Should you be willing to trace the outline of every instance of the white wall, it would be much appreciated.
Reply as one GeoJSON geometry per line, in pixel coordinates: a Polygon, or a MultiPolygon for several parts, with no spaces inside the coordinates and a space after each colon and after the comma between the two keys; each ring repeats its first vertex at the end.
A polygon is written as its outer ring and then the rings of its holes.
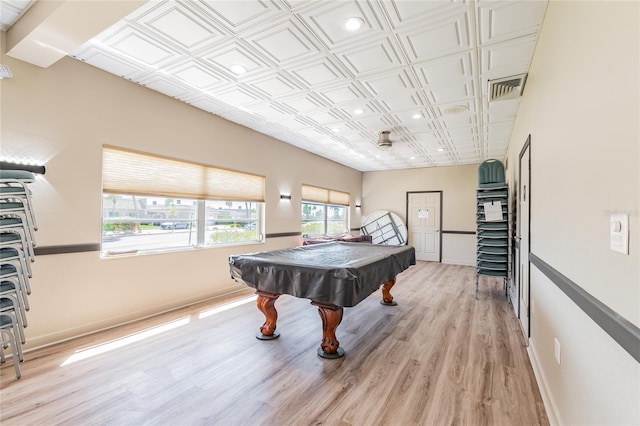
{"type": "MultiPolygon", "coordinates": [[[[640,327],[640,178],[639,137],[640,61],[639,2],[574,2],[552,1],[547,10],[509,147],[510,180],[516,183],[518,155],[527,137],[531,134],[531,252],[630,322],[640,327]],[[630,239],[629,256],[609,250],[609,216],[611,212],[629,213],[630,239]]],[[[547,400],[547,409],[558,424],[640,424],[640,365],[540,271],[531,266],[531,297],[532,303],[530,353],[547,400]],[[553,355],[555,337],[561,344],[561,365],[557,364],[553,355]]]]}
{"type": "MultiPolygon", "coordinates": [[[[412,169],[372,172],[364,172],[362,192],[362,217],[379,210],[386,210],[394,212],[406,223],[406,193],[414,191],[442,191],[443,231],[476,231],[475,213],[478,164],[458,166],[412,169]]],[[[443,233],[442,258],[443,263],[475,265],[476,245],[476,234],[465,235],[443,233]]]]}
{"type": "MultiPolygon", "coordinates": [[[[36,236],[39,247],[99,243],[101,232],[101,147],[107,144],[259,174],[266,176],[266,234],[300,232],[300,185],[304,183],[350,192],[352,198],[351,223],[357,227],[362,219],[354,204],[361,199],[362,173],[293,147],[67,57],[45,70],[2,55],[0,62],[9,66],[15,77],[1,81],[2,127],[2,158],[29,160],[46,164],[47,171],[33,186],[33,199],[40,229],[36,236]],[[280,201],[280,192],[292,193],[292,201],[280,201]]],[[[264,244],[246,245],[107,259],[101,259],[98,252],[90,252],[39,256],[35,262],[27,335],[28,347],[32,348],[207,298],[245,288],[229,278],[227,258],[230,254],[287,247],[300,243],[300,237],[269,238],[264,244]]]]}

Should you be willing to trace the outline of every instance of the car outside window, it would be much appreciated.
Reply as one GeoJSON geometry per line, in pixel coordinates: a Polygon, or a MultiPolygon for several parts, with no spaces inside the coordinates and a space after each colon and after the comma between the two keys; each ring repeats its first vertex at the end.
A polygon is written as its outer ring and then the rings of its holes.
{"type": "Polygon", "coordinates": [[[202,200],[120,194],[103,194],[101,255],[104,256],[150,252],[240,243],[254,243],[262,240],[261,220],[262,204],[257,202],[202,200]]]}

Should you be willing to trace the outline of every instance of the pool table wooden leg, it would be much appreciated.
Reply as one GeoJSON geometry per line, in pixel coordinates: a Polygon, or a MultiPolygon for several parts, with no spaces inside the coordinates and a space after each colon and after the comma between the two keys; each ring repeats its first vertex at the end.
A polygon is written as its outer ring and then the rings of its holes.
{"type": "Polygon", "coordinates": [[[397,305],[397,302],[393,301],[393,297],[390,293],[390,291],[393,286],[396,282],[396,281],[395,277],[385,283],[382,287],[382,299],[380,303],[384,305],[393,306],[397,305]]]}
{"type": "Polygon", "coordinates": [[[260,291],[256,291],[257,297],[257,308],[264,314],[266,319],[264,323],[260,328],[260,332],[255,335],[259,340],[270,340],[279,337],[280,333],[276,329],[276,324],[278,314],[274,304],[281,294],[277,294],[260,291]]]}
{"type": "Polygon", "coordinates": [[[317,352],[320,357],[331,359],[341,358],[344,354],[344,350],[339,347],[339,342],[336,337],[335,332],[336,329],[341,322],[343,315],[343,308],[330,304],[312,301],[311,304],[318,307],[318,311],[322,321],[323,337],[320,347],[317,352]]]}

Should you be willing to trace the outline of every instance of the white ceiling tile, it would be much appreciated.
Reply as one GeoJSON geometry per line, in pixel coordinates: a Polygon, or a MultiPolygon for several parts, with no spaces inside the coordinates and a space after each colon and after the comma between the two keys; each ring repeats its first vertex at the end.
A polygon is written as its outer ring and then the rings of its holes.
{"type": "Polygon", "coordinates": [[[212,70],[192,61],[188,61],[187,63],[183,64],[179,67],[175,68],[171,71],[172,75],[188,84],[193,86],[199,89],[203,89],[225,81],[223,76],[218,75],[212,70]]]}
{"type": "Polygon", "coordinates": [[[295,120],[295,113],[293,113],[287,109],[273,103],[269,103],[261,107],[251,109],[251,112],[259,117],[266,122],[270,122],[281,123],[288,120],[295,120]]]}
{"type": "Polygon", "coordinates": [[[362,102],[366,102],[366,96],[359,90],[357,86],[352,83],[346,84],[348,85],[324,89],[322,94],[324,98],[328,100],[331,105],[342,105],[346,103],[352,103],[360,101],[362,102]]]}
{"type": "Polygon", "coordinates": [[[327,135],[327,132],[320,130],[322,129],[314,128],[310,128],[308,129],[304,129],[296,131],[296,134],[300,135],[304,137],[309,138],[313,140],[316,138],[324,139],[327,135]]]}
{"type": "Polygon", "coordinates": [[[433,104],[437,104],[450,103],[475,97],[474,83],[473,80],[468,80],[455,83],[434,85],[430,85],[425,88],[425,92],[429,101],[433,104]]]}
{"type": "Polygon", "coordinates": [[[488,103],[486,97],[482,99],[486,106],[483,108],[485,112],[485,121],[487,122],[514,121],[519,107],[520,99],[518,98],[515,99],[496,101],[488,103]]]}
{"type": "Polygon", "coordinates": [[[423,107],[423,103],[420,98],[419,94],[415,91],[406,90],[401,92],[391,93],[377,96],[376,99],[384,106],[386,111],[400,111],[410,109],[417,111],[423,107]]]}
{"type": "Polygon", "coordinates": [[[508,140],[511,133],[512,127],[512,122],[510,121],[491,123],[485,126],[486,134],[489,135],[491,141],[508,140]]]}
{"type": "Polygon", "coordinates": [[[237,31],[250,26],[282,16],[283,12],[278,8],[274,2],[258,0],[205,0],[200,2],[204,10],[208,11],[217,18],[228,28],[237,31]]]}
{"type": "Polygon", "coordinates": [[[329,111],[321,111],[319,112],[306,114],[306,117],[313,121],[315,123],[321,125],[333,123],[344,118],[335,112],[329,111]]]}
{"type": "Polygon", "coordinates": [[[366,128],[373,132],[377,133],[384,130],[387,130],[397,124],[396,122],[389,117],[382,115],[370,115],[372,116],[365,117],[358,119],[358,122],[362,124],[366,128]]]}
{"type": "Polygon", "coordinates": [[[292,66],[290,72],[303,82],[309,88],[316,88],[319,86],[325,85],[328,83],[333,83],[337,80],[347,79],[347,77],[328,57],[324,57],[298,65],[292,66]]]}
{"type": "Polygon", "coordinates": [[[298,61],[305,58],[318,57],[323,53],[313,41],[304,31],[300,29],[296,23],[291,21],[287,21],[274,27],[262,28],[253,35],[246,38],[263,54],[269,58],[277,64],[281,64],[287,62],[298,61]]]}
{"type": "Polygon", "coordinates": [[[457,127],[455,128],[448,128],[445,132],[452,140],[456,141],[456,145],[463,146],[466,144],[473,144],[476,142],[477,138],[475,130],[475,127],[457,127]]]}
{"type": "Polygon", "coordinates": [[[107,51],[103,51],[97,47],[91,46],[91,48],[86,50],[80,55],[74,55],[74,57],[94,66],[125,78],[129,78],[134,73],[140,69],[140,68],[129,62],[122,60],[117,56],[113,56],[107,51]]]}
{"type": "Polygon", "coordinates": [[[450,114],[446,114],[439,118],[439,122],[443,128],[448,129],[459,127],[463,127],[476,125],[477,121],[476,115],[469,112],[463,113],[450,114]]]}
{"type": "Polygon", "coordinates": [[[379,96],[383,94],[395,93],[399,91],[415,90],[415,85],[413,82],[408,69],[404,68],[405,69],[396,70],[386,73],[377,74],[370,77],[364,77],[360,79],[361,83],[375,96],[379,96]]]}
{"type": "Polygon", "coordinates": [[[329,48],[334,48],[346,44],[350,44],[361,39],[382,34],[383,29],[380,24],[379,19],[370,8],[368,3],[349,0],[344,0],[337,2],[317,2],[320,7],[300,13],[300,16],[305,22],[319,37],[329,48]],[[345,21],[350,18],[360,18],[363,22],[363,27],[356,31],[350,31],[345,28],[345,21]]]}
{"type": "Polygon", "coordinates": [[[145,79],[141,79],[139,83],[144,86],[169,96],[174,97],[180,98],[184,96],[189,93],[189,88],[178,84],[168,79],[158,75],[152,75],[152,77],[145,79]]]}
{"type": "MultiPolygon", "coordinates": [[[[414,167],[427,167],[478,162],[490,156],[504,157],[520,100],[487,103],[488,80],[527,73],[546,6],[546,1],[336,0],[312,1],[284,0],[149,1],[148,2],[71,53],[77,59],[237,123],[361,171],[414,167]],[[359,31],[349,34],[342,27],[345,17],[360,16],[366,25],[359,31]],[[392,130],[393,148],[385,151],[375,147],[380,130],[392,130]],[[444,114],[447,107],[464,105],[468,110],[455,114],[444,114]],[[228,68],[236,63],[248,69],[245,74],[236,75],[228,68]],[[355,114],[357,107],[365,111],[355,114]]],[[[2,25],[11,25],[14,18],[0,18],[2,25]]]]}
{"type": "Polygon", "coordinates": [[[294,93],[298,93],[302,88],[292,80],[292,78],[283,73],[274,72],[269,75],[255,80],[245,82],[250,86],[255,87],[271,98],[277,98],[289,95],[294,93]]]}
{"type": "Polygon", "coordinates": [[[223,114],[234,109],[234,106],[223,102],[222,101],[211,96],[205,95],[197,95],[199,96],[191,97],[187,98],[188,102],[192,105],[205,111],[217,114],[223,114]]]}
{"type": "Polygon", "coordinates": [[[142,62],[147,65],[156,65],[160,62],[168,59],[176,55],[169,46],[165,46],[128,26],[125,26],[122,30],[115,34],[107,40],[109,47],[118,53],[123,54],[128,58],[142,62]]]}
{"type": "MultiPolygon", "coordinates": [[[[269,69],[268,63],[262,61],[260,55],[256,55],[253,51],[240,43],[234,41],[229,44],[211,50],[203,54],[204,58],[227,72],[230,78],[236,78],[232,74],[230,70],[231,65],[242,65],[247,69],[249,74],[260,70],[269,69]]],[[[243,78],[241,76],[237,78],[243,78]]]]}
{"type": "Polygon", "coordinates": [[[390,0],[379,3],[385,11],[387,15],[390,19],[394,28],[404,25],[411,25],[417,22],[424,25],[426,20],[430,20],[436,17],[459,10],[464,5],[456,4],[453,1],[445,0],[413,1],[399,0],[390,0]]]}
{"type": "Polygon", "coordinates": [[[398,53],[396,48],[389,38],[385,38],[371,41],[364,45],[355,46],[347,50],[335,53],[343,65],[352,72],[356,76],[376,72],[384,72],[403,64],[398,53]]]}
{"type": "Polygon", "coordinates": [[[299,92],[295,95],[284,98],[279,99],[279,102],[301,113],[306,113],[312,111],[316,111],[321,108],[329,107],[330,104],[324,101],[318,96],[317,96],[312,93],[307,93],[299,92]]]}
{"type": "Polygon", "coordinates": [[[413,67],[420,80],[423,85],[437,84],[442,83],[459,80],[467,80],[473,78],[473,73],[475,68],[472,50],[468,50],[461,53],[447,56],[443,58],[435,59],[425,62],[414,64],[413,67]]]}
{"type": "MultiPolygon", "coordinates": [[[[503,70],[509,70],[515,67],[519,69],[525,68],[523,72],[527,72],[528,68],[535,46],[536,38],[534,36],[525,37],[493,44],[480,49],[481,72],[484,74],[494,74],[503,70]]],[[[501,75],[493,78],[506,77],[514,74],[501,75]]]]}
{"type": "Polygon", "coordinates": [[[157,9],[145,16],[140,22],[144,23],[166,37],[184,48],[189,49],[203,42],[215,39],[221,36],[220,32],[180,3],[176,2],[168,9],[157,9]]]}
{"type": "Polygon", "coordinates": [[[466,11],[452,18],[429,25],[422,24],[408,30],[399,31],[398,37],[411,62],[418,62],[457,52],[471,48],[470,30],[469,26],[470,24],[468,11],[466,11]],[[433,40],[439,40],[435,44],[433,40]]]}
{"type": "Polygon", "coordinates": [[[263,100],[265,100],[255,93],[242,87],[234,87],[233,89],[223,92],[216,94],[217,98],[234,106],[249,109],[249,106],[263,100]]]}
{"type": "Polygon", "coordinates": [[[477,8],[477,16],[480,39],[482,45],[517,37],[537,33],[546,9],[547,1],[526,0],[528,1],[506,1],[486,2],[478,3],[477,8]]]}

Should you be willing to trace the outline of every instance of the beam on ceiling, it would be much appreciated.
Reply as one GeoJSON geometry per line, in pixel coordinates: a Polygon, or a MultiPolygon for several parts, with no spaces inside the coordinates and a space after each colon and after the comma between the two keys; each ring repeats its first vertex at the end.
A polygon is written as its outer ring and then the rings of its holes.
{"type": "Polygon", "coordinates": [[[95,36],[143,5],[148,0],[128,0],[124,1],[92,0],[79,1],[75,0],[37,1],[20,20],[13,25],[7,32],[6,45],[7,55],[43,68],[47,68],[95,36]]]}

